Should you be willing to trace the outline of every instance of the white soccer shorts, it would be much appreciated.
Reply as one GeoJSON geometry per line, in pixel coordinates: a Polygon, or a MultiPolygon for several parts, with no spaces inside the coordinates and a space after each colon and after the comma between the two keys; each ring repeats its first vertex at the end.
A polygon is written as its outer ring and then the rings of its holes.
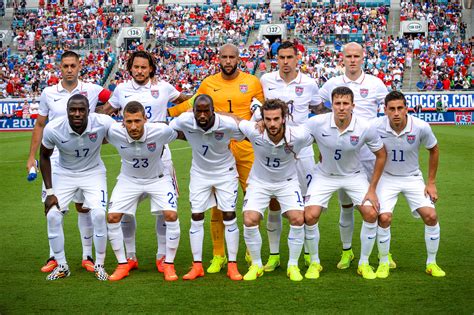
{"type": "Polygon", "coordinates": [[[149,180],[144,180],[139,183],[125,176],[120,175],[116,185],[113,190],[109,206],[109,213],[121,213],[134,216],[136,212],[138,203],[143,195],[145,194],[151,198],[151,212],[155,214],[160,211],[166,210],[171,211],[177,211],[177,200],[171,177],[168,175],[164,175],[160,178],[149,180]]]}
{"type": "Polygon", "coordinates": [[[425,184],[422,175],[416,176],[395,176],[385,173],[383,173],[377,186],[377,195],[379,200],[380,206],[379,214],[386,213],[393,213],[395,206],[397,202],[399,193],[404,195],[411,210],[412,214],[415,218],[421,218],[416,209],[426,207],[435,208],[434,204],[429,197],[425,196],[424,192],[425,188],[425,184]]]}
{"type": "Polygon", "coordinates": [[[350,199],[349,203],[353,203],[355,205],[361,205],[362,202],[368,190],[369,185],[366,174],[362,172],[346,176],[330,176],[322,174],[320,171],[316,170],[313,180],[309,187],[305,202],[305,206],[316,205],[326,208],[333,193],[340,190],[346,193],[350,199]]]}
{"type": "Polygon", "coordinates": [[[263,218],[266,209],[269,205],[271,197],[277,199],[281,207],[282,214],[290,210],[304,210],[304,199],[301,193],[299,183],[297,179],[278,183],[260,182],[262,181],[249,180],[243,203],[243,211],[247,211],[251,210],[260,212],[263,218]]]}
{"type": "Polygon", "coordinates": [[[315,165],[314,156],[308,156],[310,157],[305,157],[299,158],[296,160],[296,164],[298,179],[300,185],[300,189],[303,196],[305,196],[310,183],[312,182],[315,170],[315,165]]]}
{"type": "Polygon", "coordinates": [[[215,174],[211,177],[202,176],[201,174],[192,173],[190,177],[189,194],[192,213],[202,213],[217,204],[218,209],[224,212],[235,212],[238,195],[238,175],[234,167],[234,172],[224,175],[215,174]]]}
{"type": "MultiPolygon", "coordinates": [[[[375,163],[375,159],[371,159],[367,160],[361,160],[361,163],[366,175],[367,175],[367,181],[370,183],[374,169],[375,163]]],[[[338,198],[342,206],[343,205],[348,205],[352,203],[352,200],[344,191],[340,190],[338,192],[338,198]]],[[[371,153],[373,158],[375,156],[371,153]]]]}

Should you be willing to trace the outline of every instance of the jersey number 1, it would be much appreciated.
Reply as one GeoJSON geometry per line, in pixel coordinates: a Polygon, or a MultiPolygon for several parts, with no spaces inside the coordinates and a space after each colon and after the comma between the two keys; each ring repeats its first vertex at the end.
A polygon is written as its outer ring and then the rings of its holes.
{"type": "Polygon", "coordinates": [[[233,113],[232,108],[232,104],[231,100],[228,100],[229,106],[229,113],[233,113]]]}

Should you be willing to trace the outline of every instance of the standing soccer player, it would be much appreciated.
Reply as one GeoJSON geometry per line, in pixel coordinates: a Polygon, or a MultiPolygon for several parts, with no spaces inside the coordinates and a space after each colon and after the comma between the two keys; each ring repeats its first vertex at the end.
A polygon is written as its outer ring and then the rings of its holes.
{"type": "Polygon", "coordinates": [[[352,90],[347,87],[338,87],[332,91],[332,103],[333,113],[318,115],[309,119],[306,125],[317,143],[323,160],[317,164],[315,174],[309,187],[305,204],[305,242],[310,255],[311,263],[305,275],[307,279],[317,279],[322,268],[320,263],[318,250],[320,236],[318,222],[323,208],[327,208],[329,200],[335,191],[341,190],[348,195],[361,213],[363,220],[360,237],[361,241],[361,254],[359,262],[358,272],[366,279],[372,279],[376,277],[369,263],[369,259],[375,240],[377,228],[377,213],[379,205],[375,191],[379,179],[382,173],[386,158],[386,152],[383,144],[375,129],[370,126],[369,122],[353,113],[354,106],[352,90]],[[376,160],[370,184],[360,160],[361,148],[366,145],[375,154],[376,160]]]}
{"type": "Polygon", "coordinates": [[[209,207],[210,200],[215,201],[219,210],[223,212],[223,220],[225,227],[225,236],[228,254],[228,267],[227,276],[232,280],[241,280],[242,277],[237,268],[237,257],[239,242],[239,230],[235,210],[238,194],[238,175],[235,164],[235,159],[228,147],[231,139],[242,141],[244,137],[234,119],[215,113],[212,98],[205,94],[200,94],[194,99],[193,112],[184,113],[169,123],[171,127],[184,133],[192,148],[193,159],[191,168],[189,189],[192,215],[190,231],[190,240],[193,257],[193,267],[182,279],[187,280],[193,280],[204,275],[204,270],[202,264],[202,252],[204,233],[204,213],[209,207]]]}
{"type": "Polygon", "coordinates": [[[180,237],[180,230],[177,209],[177,201],[173,181],[162,160],[162,152],[166,144],[176,139],[179,134],[164,123],[147,123],[145,108],[139,102],[133,101],[127,104],[123,111],[123,124],[114,124],[110,129],[107,135],[107,140],[118,149],[122,161],[121,170],[110,200],[108,218],[108,230],[110,242],[118,261],[119,265],[110,277],[111,281],[122,280],[134,266],[128,263],[125,253],[122,219],[123,215],[135,216],[137,205],[142,195],[147,194],[151,199],[151,212],[154,214],[162,212],[166,225],[166,237],[165,260],[163,264],[164,280],[169,281],[174,281],[178,279],[174,267],[174,261],[180,237]]]}
{"type": "Polygon", "coordinates": [[[47,124],[44,130],[42,144],[40,150],[40,165],[46,190],[45,211],[48,225],[48,239],[58,265],[47,277],[47,281],[66,277],[70,274],[64,250],[64,240],[63,223],[64,215],[68,210],[68,206],[77,192],[81,191],[84,197],[84,206],[90,210],[93,226],[93,238],[96,252],[95,271],[96,278],[100,280],[107,280],[108,276],[104,268],[107,240],[107,227],[105,219],[107,199],[106,169],[100,157],[100,148],[109,127],[114,124],[114,120],[108,116],[93,113],[89,114],[89,106],[88,99],[84,95],[76,94],[71,97],[67,104],[67,118],[59,118],[47,124]],[[55,147],[58,149],[59,154],[56,166],[52,168],[50,158],[55,147]]]}
{"type": "MultiPolygon", "coordinates": [[[[388,92],[386,87],[380,79],[372,75],[362,72],[362,66],[364,62],[364,51],[361,45],[354,42],[346,44],[343,48],[343,61],[345,68],[345,74],[330,79],[322,86],[319,92],[323,102],[331,100],[332,91],[336,88],[342,86],[348,87],[352,90],[354,97],[354,112],[357,116],[370,121],[377,118],[377,112],[379,104],[383,104],[384,99],[388,92]]],[[[339,191],[340,215],[339,226],[342,245],[343,249],[341,258],[337,265],[338,269],[347,269],[354,258],[352,247],[352,239],[354,227],[354,209],[351,200],[347,194],[339,191]]],[[[361,161],[370,182],[373,173],[375,157],[366,146],[363,146],[360,155],[361,161]]],[[[391,268],[395,268],[396,264],[390,257],[391,268]]],[[[322,102],[320,108],[324,107],[322,102]]]]}
{"type": "MultiPolygon", "coordinates": [[[[154,58],[150,53],[143,51],[133,52],[127,62],[127,69],[133,79],[118,85],[108,103],[104,105],[102,112],[106,114],[111,114],[115,112],[121,112],[127,103],[133,101],[138,101],[143,105],[147,121],[152,122],[166,122],[166,118],[168,113],[167,108],[168,102],[181,103],[190,97],[179,92],[170,84],[164,81],[154,79],[157,67],[154,58]]],[[[136,221],[134,216],[130,217],[125,215],[122,222],[127,257],[132,269],[138,268],[138,261],[136,257],[135,235],[136,227],[136,221]]],[[[164,272],[163,263],[165,259],[166,239],[166,227],[164,218],[161,212],[156,214],[156,226],[157,246],[156,265],[159,272],[164,272]]],[[[169,147],[166,144],[162,159],[165,166],[165,172],[168,172],[172,178],[177,191],[177,184],[169,147]]]]}
{"type": "Polygon", "coordinates": [[[425,240],[427,251],[426,272],[435,277],[445,277],[445,272],[436,264],[436,255],[438,250],[440,238],[440,229],[434,205],[438,199],[437,189],[435,184],[439,155],[437,141],[428,123],[408,114],[408,110],[405,97],[401,92],[393,91],[388,94],[385,99],[385,116],[378,119],[375,124],[379,134],[386,147],[389,157],[377,188],[377,193],[380,202],[379,225],[377,232],[377,241],[380,257],[379,265],[375,275],[380,278],[386,278],[389,274],[389,263],[388,258],[391,237],[390,228],[393,211],[400,193],[404,195],[415,218],[421,217],[425,224],[425,240]],[[425,185],[419,166],[419,150],[423,145],[429,152],[429,166],[428,179],[425,185]]]}
{"type": "MultiPolygon", "coordinates": [[[[32,133],[29,155],[26,167],[28,171],[33,167],[36,167],[35,156],[41,143],[44,129],[47,123],[67,116],[67,102],[72,95],[80,94],[87,97],[89,104],[89,112],[94,112],[98,101],[106,103],[110,96],[110,91],[96,84],[82,82],[78,79],[81,68],[81,64],[79,55],[72,51],[66,51],[61,55],[60,68],[62,78],[60,82],[56,85],[45,88],[42,93],[40,99],[39,114],[32,133]]],[[[78,213],[78,225],[81,237],[83,252],[82,266],[90,272],[94,272],[94,262],[92,256],[92,242],[93,226],[89,210],[83,207],[81,194],[78,192],[74,199],[78,213]]],[[[54,256],[52,248],[50,248],[50,256],[46,263],[41,269],[42,272],[50,273],[57,265],[57,261],[54,256]]],[[[54,177],[58,155],[58,151],[56,149],[51,157],[54,177]]],[[[42,195],[42,201],[45,202],[46,192],[43,184],[42,195]]]]}
{"type": "MultiPolygon", "coordinates": [[[[285,41],[278,48],[277,57],[279,70],[277,71],[265,74],[260,78],[264,94],[266,99],[279,99],[289,103],[289,112],[293,118],[286,121],[288,126],[295,126],[302,125],[307,121],[310,110],[310,106],[316,106],[320,104],[319,89],[316,83],[313,79],[297,70],[298,58],[297,49],[292,42],[285,41]]],[[[281,210],[272,211],[272,206],[268,215],[267,228],[270,250],[270,256],[264,270],[270,272],[276,269],[280,264],[279,246],[282,227],[281,210]]],[[[298,178],[302,195],[305,197],[308,185],[312,180],[315,165],[312,144],[298,152],[298,158],[296,162],[298,178]]]]}
{"type": "MultiPolygon", "coordinates": [[[[243,119],[249,120],[252,115],[250,108],[251,103],[254,98],[263,103],[264,98],[261,85],[257,77],[243,72],[238,69],[240,61],[238,48],[234,45],[230,44],[225,44],[220,48],[219,57],[221,72],[214,75],[210,76],[203,80],[196,94],[207,94],[213,99],[215,112],[227,112],[243,119]]],[[[224,240],[224,227],[222,213],[215,206],[211,211],[211,233],[213,244],[213,252],[214,256],[211,264],[207,270],[208,273],[218,273],[228,260],[225,255],[224,240]]],[[[231,141],[230,148],[235,158],[237,170],[241,187],[245,194],[247,184],[246,184],[249,173],[253,163],[253,154],[252,145],[247,141],[231,141]]],[[[170,116],[176,116],[181,112],[185,111],[190,107],[190,101],[175,107],[169,109],[170,116]]]]}
{"type": "Polygon", "coordinates": [[[251,257],[252,264],[243,278],[245,280],[254,280],[263,275],[264,269],[261,258],[261,252],[262,240],[259,229],[259,224],[264,215],[265,208],[269,205],[271,198],[275,198],[281,206],[282,214],[289,219],[290,229],[288,237],[289,257],[287,271],[288,277],[293,281],[301,281],[303,278],[298,267],[298,261],[304,242],[304,201],[302,197],[297,176],[296,162],[299,151],[313,142],[313,140],[303,127],[286,126],[286,122],[289,116],[287,104],[279,99],[265,101],[261,108],[261,112],[264,123],[263,135],[256,127],[256,123],[243,120],[239,122],[239,127],[242,132],[251,142],[255,153],[255,160],[248,181],[248,189],[243,202],[244,236],[247,247],[251,257]]]}

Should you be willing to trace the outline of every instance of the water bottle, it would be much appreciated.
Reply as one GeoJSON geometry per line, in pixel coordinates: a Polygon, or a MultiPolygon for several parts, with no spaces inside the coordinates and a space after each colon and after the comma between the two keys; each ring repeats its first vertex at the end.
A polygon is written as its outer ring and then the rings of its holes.
{"type": "Polygon", "coordinates": [[[34,181],[37,177],[37,172],[38,162],[36,159],[35,162],[36,166],[32,166],[29,171],[27,178],[28,181],[34,181]]]}

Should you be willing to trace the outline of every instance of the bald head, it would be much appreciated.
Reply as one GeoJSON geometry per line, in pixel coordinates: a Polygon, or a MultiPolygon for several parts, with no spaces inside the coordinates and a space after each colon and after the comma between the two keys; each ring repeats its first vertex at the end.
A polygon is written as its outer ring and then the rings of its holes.
{"type": "Polygon", "coordinates": [[[238,47],[234,45],[229,43],[230,44],[224,44],[224,45],[220,47],[219,53],[220,55],[224,54],[229,55],[227,54],[232,54],[236,56],[239,56],[239,51],[238,47]]]}
{"type": "Polygon", "coordinates": [[[359,43],[353,42],[349,42],[343,46],[343,52],[345,55],[346,51],[347,50],[359,50],[363,55],[363,48],[359,43]]]}
{"type": "Polygon", "coordinates": [[[343,60],[345,68],[345,74],[349,79],[354,80],[358,79],[362,72],[362,67],[364,56],[364,50],[360,44],[353,42],[351,42],[343,46],[343,60]]]}

